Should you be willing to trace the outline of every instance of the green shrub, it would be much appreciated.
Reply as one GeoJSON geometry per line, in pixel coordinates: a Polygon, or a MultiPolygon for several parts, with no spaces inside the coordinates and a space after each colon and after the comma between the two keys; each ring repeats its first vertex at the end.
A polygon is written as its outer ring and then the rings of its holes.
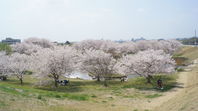
{"type": "Polygon", "coordinates": [[[179,72],[181,72],[185,70],[182,68],[179,68],[175,69],[179,72]]]}
{"type": "Polygon", "coordinates": [[[149,98],[154,98],[162,96],[161,94],[153,94],[151,95],[147,95],[144,97],[149,98]]]}
{"type": "Polygon", "coordinates": [[[61,96],[59,95],[55,95],[56,98],[61,98],[61,96]]]}
{"type": "Polygon", "coordinates": [[[39,94],[37,98],[39,99],[42,99],[42,96],[40,95],[39,94]]]}
{"type": "Polygon", "coordinates": [[[10,46],[9,45],[4,43],[0,43],[0,51],[4,51],[8,54],[11,54],[12,50],[10,46]]]}
{"type": "Polygon", "coordinates": [[[90,96],[93,98],[94,98],[98,97],[95,95],[90,96]]]}

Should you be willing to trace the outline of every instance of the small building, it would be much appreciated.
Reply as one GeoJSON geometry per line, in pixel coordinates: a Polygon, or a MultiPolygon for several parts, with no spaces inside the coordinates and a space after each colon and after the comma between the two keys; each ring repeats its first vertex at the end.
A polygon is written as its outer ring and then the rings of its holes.
{"type": "Polygon", "coordinates": [[[7,38],[4,40],[2,40],[2,43],[11,44],[21,43],[21,40],[19,39],[7,38]]]}
{"type": "Polygon", "coordinates": [[[141,37],[136,39],[132,38],[131,41],[135,42],[139,41],[146,40],[145,38],[141,37]]]}

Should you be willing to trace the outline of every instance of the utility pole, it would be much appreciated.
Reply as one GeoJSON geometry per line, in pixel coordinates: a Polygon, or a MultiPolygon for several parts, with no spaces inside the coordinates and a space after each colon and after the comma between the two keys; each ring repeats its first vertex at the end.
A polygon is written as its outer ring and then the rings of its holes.
{"type": "Polygon", "coordinates": [[[195,43],[194,43],[196,47],[197,43],[197,39],[196,32],[196,28],[195,31],[195,43]]]}

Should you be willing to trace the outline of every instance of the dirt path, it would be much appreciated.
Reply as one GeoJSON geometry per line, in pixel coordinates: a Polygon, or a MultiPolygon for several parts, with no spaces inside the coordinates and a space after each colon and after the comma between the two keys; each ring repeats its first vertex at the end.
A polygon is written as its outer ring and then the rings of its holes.
{"type": "Polygon", "coordinates": [[[179,76],[178,83],[179,83],[179,87],[171,91],[166,93],[166,95],[156,99],[150,104],[150,108],[148,109],[152,109],[157,111],[161,110],[159,111],[198,111],[198,106],[197,108],[198,102],[198,60],[195,60],[194,63],[186,68],[186,72],[182,72],[179,76]]]}

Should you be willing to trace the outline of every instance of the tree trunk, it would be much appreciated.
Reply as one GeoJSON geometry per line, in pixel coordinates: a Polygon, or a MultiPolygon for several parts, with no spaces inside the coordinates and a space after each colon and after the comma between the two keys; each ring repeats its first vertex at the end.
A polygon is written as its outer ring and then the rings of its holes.
{"type": "Polygon", "coordinates": [[[151,83],[151,80],[148,76],[147,79],[147,83],[151,83]]]}
{"type": "Polygon", "coordinates": [[[148,83],[150,84],[151,83],[151,79],[154,78],[150,75],[149,74],[147,78],[146,76],[147,82],[148,83]]]}
{"type": "Polygon", "coordinates": [[[52,74],[54,79],[54,84],[57,89],[58,85],[59,75],[58,75],[54,73],[52,74]]]}
{"type": "Polygon", "coordinates": [[[58,85],[57,80],[59,79],[54,79],[55,84],[54,84],[57,89],[58,85]]]}
{"type": "Polygon", "coordinates": [[[20,80],[20,84],[23,85],[23,79],[22,78],[18,79],[20,80]]]}
{"type": "Polygon", "coordinates": [[[100,76],[98,76],[96,77],[98,82],[100,82],[100,76]]]}
{"type": "Polygon", "coordinates": [[[105,78],[104,82],[104,86],[107,87],[108,86],[107,81],[105,78]]]}

